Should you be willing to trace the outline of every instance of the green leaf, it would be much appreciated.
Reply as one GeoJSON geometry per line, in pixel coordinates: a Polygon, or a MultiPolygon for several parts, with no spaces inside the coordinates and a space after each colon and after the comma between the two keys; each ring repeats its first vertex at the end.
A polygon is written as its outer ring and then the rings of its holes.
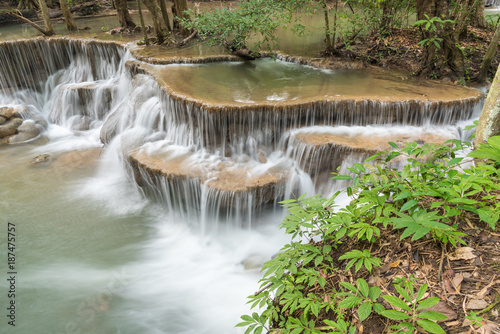
{"type": "Polygon", "coordinates": [[[335,176],[331,179],[336,180],[352,180],[352,177],[351,177],[347,175],[339,175],[335,176]]]}
{"type": "Polygon", "coordinates": [[[355,286],[348,282],[343,281],[339,283],[341,284],[340,285],[345,288],[355,293],[357,293],[357,290],[355,286]]]}
{"type": "Polygon", "coordinates": [[[339,303],[339,307],[341,308],[348,309],[352,308],[360,304],[363,299],[364,298],[353,296],[351,296],[344,299],[339,303]]]}
{"type": "Polygon", "coordinates": [[[410,191],[406,191],[404,192],[403,192],[394,197],[394,201],[396,201],[410,197],[412,194],[412,192],[410,191]]]}
{"type": "Polygon", "coordinates": [[[249,334],[252,333],[253,329],[258,325],[256,324],[252,324],[254,325],[249,326],[245,332],[245,334],[249,334]]]}
{"type": "MultiPolygon", "coordinates": [[[[454,158],[450,160],[447,164],[449,166],[460,163],[463,159],[463,157],[458,157],[460,158],[454,158]]],[[[449,173],[450,175],[452,171],[450,171],[449,173]]],[[[454,174],[456,175],[455,172],[454,174]]],[[[453,177],[452,175],[451,177],[453,177]]]]}
{"type": "Polygon", "coordinates": [[[391,306],[399,308],[407,311],[411,311],[411,309],[405,302],[398,298],[393,296],[385,295],[383,297],[391,306]]]}
{"type": "Polygon", "coordinates": [[[417,293],[416,300],[419,301],[424,295],[427,290],[427,286],[428,287],[426,283],[424,283],[420,288],[417,293]]]}
{"type": "Polygon", "coordinates": [[[444,334],[445,332],[438,324],[432,321],[424,319],[419,319],[418,321],[417,319],[417,324],[425,330],[431,333],[436,334],[444,334]]]}
{"type": "Polygon", "coordinates": [[[416,200],[411,200],[407,202],[401,207],[401,212],[408,210],[412,208],[418,204],[418,201],[416,200]]]}
{"type": "Polygon", "coordinates": [[[445,315],[441,313],[432,311],[423,311],[418,314],[418,317],[434,321],[443,321],[449,318],[445,315]]]}
{"type": "Polygon", "coordinates": [[[366,172],[365,168],[362,164],[358,163],[353,163],[353,166],[361,172],[364,173],[366,172]]]}
{"type": "Polygon", "coordinates": [[[410,318],[410,316],[403,312],[394,310],[386,310],[382,312],[381,311],[381,315],[393,320],[404,320],[410,318]]]}
{"type": "Polygon", "coordinates": [[[396,284],[394,287],[398,292],[404,298],[410,303],[412,303],[412,299],[408,292],[408,291],[401,286],[396,284]]]}
{"type": "Polygon", "coordinates": [[[253,322],[242,322],[238,323],[235,327],[245,327],[249,325],[255,323],[253,322]]]}
{"type": "Polygon", "coordinates": [[[358,313],[359,319],[361,322],[365,320],[371,313],[372,309],[372,305],[371,303],[367,301],[360,305],[360,306],[358,309],[358,313]]]}
{"type": "Polygon", "coordinates": [[[433,306],[437,304],[440,300],[440,298],[438,297],[430,297],[420,302],[419,303],[419,307],[418,305],[417,310],[422,310],[433,306]]]}
{"type": "Polygon", "coordinates": [[[367,283],[364,279],[360,278],[356,281],[356,284],[360,292],[366,297],[370,296],[369,295],[369,287],[367,283]]]}
{"type": "Polygon", "coordinates": [[[385,309],[382,304],[378,303],[374,303],[373,305],[373,309],[376,313],[380,314],[385,311],[385,309]]]}
{"type": "Polygon", "coordinates": [[[249,322],[253,323],[254,321],[254,319],[248,315],[242,315],[241,318],[243,320],[246,322],[249,322]]]}
{"type": "Polygon", "coordinates": [[[372,301],[376,301],[379,297],[381,293],[381,289],[377,286],[374,286],[370,288],[369,293],[369,297],[372,301]]]}

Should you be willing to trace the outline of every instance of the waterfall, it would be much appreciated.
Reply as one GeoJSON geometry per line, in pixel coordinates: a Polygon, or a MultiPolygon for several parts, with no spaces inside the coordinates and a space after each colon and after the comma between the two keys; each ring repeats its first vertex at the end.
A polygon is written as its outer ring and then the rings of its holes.
{"type": "MultiPolygon", "coordinates": [[[[484,100],[479,95],[447,101],[435,101],[411,99],[406,101],[391,101],[387,99],[359,98],[314,99],[281,103],[208,103],[179,94],[156,75],[155,66],[136,60],[124,47],[111,43],[42,38],[22,41],[0,43],[0,106],[20,105],[26,107],[23,117],[49,123],[47,137],[70,136],[88,139],[87,147],[98,145],[98,139],[106,145],[107,155],[115,154],[120,166],[137,185],[139,191],[191,221],[196,221],[201,233],[215,233],[225,223],[249,229],[259,216],[278,207],[278,201],[309,192],[331,193],[336,187],[345,185],[330,180],[330,171],[344,171],[352,162],[362,160],[379,149],[345,144],[342,139],[364,134],[381,137],[380,142],[402,133],[441,133],[445,139],[457,137],[456,126],[479,115],[484,100]],[[329,140],[319,144],[310,141],[319,135],[329,140]]],[[[101,166],[104,171],[111,166],[101,166]]]]}

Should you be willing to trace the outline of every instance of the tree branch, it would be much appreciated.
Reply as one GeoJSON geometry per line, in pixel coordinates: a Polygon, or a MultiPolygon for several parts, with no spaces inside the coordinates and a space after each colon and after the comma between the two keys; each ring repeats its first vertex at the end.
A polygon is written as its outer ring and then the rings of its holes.
{"type": "Polygon", "coordinates": [[[24,17],[15,13],[11,12],[10,11],[9,15],[21,20],[33,27],[42,33],[46,36],[52,36],[53,34],[53,33],[49,31],[44,29],[35,23],[24,17]]]}

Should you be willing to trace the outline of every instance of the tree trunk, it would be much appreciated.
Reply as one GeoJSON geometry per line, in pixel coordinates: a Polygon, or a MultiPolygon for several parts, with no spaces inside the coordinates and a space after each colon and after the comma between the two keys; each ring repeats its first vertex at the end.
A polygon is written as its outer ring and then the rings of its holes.
{"type": "Polygon", "coordinates": [[[495,77],[491,86],[484,106],[477,126],[474,146],[477,147],[481,143],[487,143],[487,139],[492,136],[500,135],[500,66],[497,70],[495,77]]]}
{"type": "Polygon", "coordinates": [[[52,26],[50,20],[48,9],[45,0],[38,0],[39,4],[39,8],[41,9],[43,21],[44,21],[46,34],[48,36],[54,35],[54,31],[52,26]]]}
{"type": "Polygon", "coordinates": [[[156,1],[152,0],[143,0],[143,2],[148,9],[152,17],[154,31],[157,39],[157,43],[159,44],[163,43],[164,39],[163,32],[162,34],[159,16],[159,12],[158,7],[156,1]]]}
{"type": "MultiPolygon", "coordinates": [[[[424,46],[420,69],[417,74],[428,77],[437,78],[448,78],[454,81],[458,79],[465,80],[465,75],[464,58],[459,46],[459,38],[461,33],[467,25],[467,20],[475,3],[475,0],[464,0],[459,7],[457,7],[452,17],[455,23],[442,23],[435,22],[437,30],[434,32],[420,28],[422,39],[429,41],[424,46]],[[434,42],[438,43],[439,48],[434,42]]],[[[426,15],[431,19],[436,16],[445,21],[450,18],[449,5],[449,0],[416,0],[416,7],[418,20],[427,20],[426,15]]]]}
{"type": "Polygon", "coordinates": [[[65,21],[67,28],[69,31],[73,31],[78,29],[76,24],[72,16],[67,4],[66,0],[60,0],[60,5],[65,21]]]}
{"type": "Polygon", "coordinates": [[[20,10],[23,9],[38,9],[38,5],[36,1],[34,0],[20,0],[17,8],[20,10]]]}
{"type": "Polygon", "coordinates": [[[175,8],[176,13],[174,15],[174,22],[177,21],[177,26],[181,35],[183,36],[187,36],[190,34],[189,30],[184,27],[178,23],[181,18],[185,18],[187,19],[188,17],[184,12],[188,10],[188,8],[186,0],[173,0],[175,8]]]}
{"type": "Polygon", "coordinates": [[[118,17],[120,24],[121,27],[128,28],[135,28],[135,24],[132,19],[128,10],[127,1],[128,0],[116,0],[116,8],[118,17]]]}
{"type": "MultiPolygon", "coordinates": [[[[328,8],[325,0],[321,3],[324,12],[325,28],[325,53],[329,53],[333,51],[335,42],[334,39],[332,44],[332,38],[330,30],[329,21],[329,15],[328,8]]],[[[339,0],[335,0],[337,4],[338,1],[339,0]]],[[[336,12],[335,14],[335,19],[336,17],[336,12]]]]}
{"type": "Polygon", "coordinates": [[[474,18],[471,23],[471,25],[482,28],[486,28],[489,26],[485,19],[484,13],[485,1],[486,0],[478,0],[475,10],[474,18]]]}
{"type": "Polygon", "coordinates": [[[145,45],[149,45],[149,41],[148,40],[146,27],[144,21],[141,7],[140,0],[137,0],[137,4],[140,20],[142,31],[143,29],[144,39],[145,45]]]}
{"type": "Polygon", "coordinates": [[[500,25],[498,25],[496,29],[495,33],[492,39],[486,52],[483,60],[479,72],[474,80],[481,84],[485,84],[487,80],[487,75],[492,63],[494,59],[495,54],[497,50],[498,44],[500,40],[500,25]]]}
{"type": "Polygon", "coordinates": [[[165,0],[158,0],[163,20],[165,25],[168,32],[170,32],[172,29],[170,25],[167,8],[166,7],[165,0]]]}

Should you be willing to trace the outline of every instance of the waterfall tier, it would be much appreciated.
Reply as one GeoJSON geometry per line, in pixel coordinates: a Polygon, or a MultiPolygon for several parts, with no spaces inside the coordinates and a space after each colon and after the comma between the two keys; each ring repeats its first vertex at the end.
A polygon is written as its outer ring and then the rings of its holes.
{"type": "Polygon", "coordinates": [[[252,63],[239,62],[217,63],[214,57],[205,59],[211,64],[195,65],[160,65],[137,60],[120,44],[52,38],[0,43],[0,107],[17,108],[24,110],[15,121],[5,120],[4,128],[8,136],[17,135],[21,126],[36,127],[41,131],[56,125],[86,140],[78,143],[78,150],[96,146],[99,137],[109,152],[114,152],[122,165],[145,193],[158,199],[172,210],[200,214],[202,222],[211,217],[225,217],[240,224],[251,224],[256,209],[305,192],[330,192],[334,187],[328,173],[386,147],[388,141],[402,143],[407,141],[440,142],[455,137],[461,122],[479,116],[483,101],[482,93],[464,88],[427,82],[413,83],[405,78],[378,73],[350,72],[335,72],[281,61],[265,60],[252,63]],[[451,135],[440,133],[438,129],[446,129],[451,135]],[[271,73],[276,66],[278,75],[271,73]],[[393,133],[395,127],[402,133],[393,133]],[[403,135],[414,132],[419,135],[403,135]]]}

